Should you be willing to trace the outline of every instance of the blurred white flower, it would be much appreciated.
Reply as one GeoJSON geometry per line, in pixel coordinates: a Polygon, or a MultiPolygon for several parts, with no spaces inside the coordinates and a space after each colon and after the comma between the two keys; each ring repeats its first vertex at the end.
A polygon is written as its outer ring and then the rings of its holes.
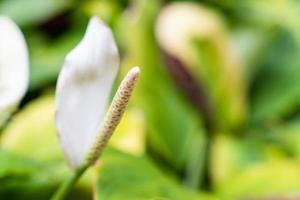
{"type": "Polygon", "coordinates": [[[0,127],[8,119],[11,114],[16,108],[21,99],[24,95],[28,87],[29,67],[29,63],[27,47],[25,40],[21,31],[18,27],[13,21],[6,17],[0,15],[0,127]]]}
{"type": "Polygon", "coordinates": [[[82,40],[66,57],[65,62],[59,75],[56,92],[56,124],[64,152],[69,162],[72,167],[78,167],[83,163],[91,145],[96,136],[105,114],[107,103],[112,86],[118,71],[119,61],[118,51],[111,31],[98,17],[92,17],[89,23],[85,34],[82,40]]]}

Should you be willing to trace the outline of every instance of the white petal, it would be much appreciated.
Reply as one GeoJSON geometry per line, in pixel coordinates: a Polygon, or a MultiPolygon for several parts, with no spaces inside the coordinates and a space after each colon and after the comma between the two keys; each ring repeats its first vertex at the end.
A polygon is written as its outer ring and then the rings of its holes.
{"type": "Polygon", "coordinates": [[[13,21],[6,17],[0,15],[0,126],[9,116],[14,110],[25,93],[28,86],[28,82],[29,64],[27,46],[24,38],[22,33],[18,27],[13,21]]]}
{"type": "Polygon", "coordinates": [[[110,91],[118,70],[119,60],[118,51],[111,31],[98,17],[93,17],[90,21],[83,39],[66,57],[64,65],[59,75],[56,92],[56,124],[62,145],[69,162],[72,167],[76,167],[81,164],[96,133],[105,113],[107,101],[109,97],[110,91]]]}

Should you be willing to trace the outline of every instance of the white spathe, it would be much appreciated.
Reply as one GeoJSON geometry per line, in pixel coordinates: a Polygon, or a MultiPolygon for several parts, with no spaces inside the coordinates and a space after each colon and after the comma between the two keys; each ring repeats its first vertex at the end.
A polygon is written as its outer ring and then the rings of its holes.
{"type": "Polygon", "coordinates": [[[21,99],[24,95],[28,87],[29,67],[29,63],[27,46],[23,35],[21,31],[18,27],[13,21],[8,18],[4,16],[0,16],[0,126],[5,122],[10,115],[16,108],[21,99]]]}
{"type": "Polygon", "coordinates": [[[65,58],[65,62],[59,75],[56,91],[56,124],[63,149],[70,165],[76,168],[84,161],[86,155],[104,117],[106,110],[106,106],[113,83],[118,72],[119,64],[119,57],[117,47],[110,29],[98,17],[92,17],[89,23],[85,34],[82,40],[65,58]]]}

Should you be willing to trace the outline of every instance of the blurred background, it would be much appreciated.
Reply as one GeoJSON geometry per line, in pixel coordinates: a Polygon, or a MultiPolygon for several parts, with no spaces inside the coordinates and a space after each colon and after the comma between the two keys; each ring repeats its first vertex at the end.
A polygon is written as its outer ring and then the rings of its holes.
{"type": "Polygon", "coordinates": [[[296,0],[213,0],[183,1],[159,0],[0,0],[0,14],[9,16],[20,26],[25,35],[30,52],[30,87],[18,110],[1,130],[0,137],[0,199],[48,199],[58,186],[71,172],[64,160],[57,138],[54,122],[54,95],[56,80],[66,54],[81,40],[90,17],[95,15],[101,17],[113,30],[121,56],[120,74],[113,91],[128,69],[136,65],[140,66],[142,75],[125,116],[96,167],[87,172],[69,195],[68,199],[133,200],[185,200],[237,200],[300,199],[300,10],[300,2],[296,0]]]}

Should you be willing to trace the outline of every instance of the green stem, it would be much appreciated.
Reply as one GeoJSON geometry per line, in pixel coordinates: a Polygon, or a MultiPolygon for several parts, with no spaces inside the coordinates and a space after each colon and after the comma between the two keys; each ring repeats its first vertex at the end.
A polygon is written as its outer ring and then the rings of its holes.
{"type": "Polygon", "coordinates": [[[51,198],[51,200],[63,200],[70,191],[77,181],[89,166],[88,165],[84,165],[80,167],[64,182],[63,182],[59,188],[51,198]]]}

